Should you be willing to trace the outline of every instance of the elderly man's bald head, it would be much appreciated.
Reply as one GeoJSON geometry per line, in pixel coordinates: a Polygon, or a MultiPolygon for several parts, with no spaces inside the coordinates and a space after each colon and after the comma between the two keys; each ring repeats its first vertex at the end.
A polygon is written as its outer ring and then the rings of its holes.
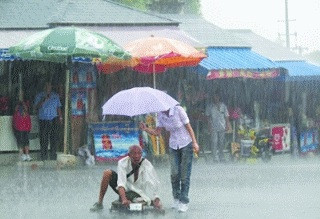
{"type": "Polygon", "coordinates": [[[129,153],[131,153],[133,151],[138,151],[142,152],[142,148],[138,145],[133,145],[129,147],[129,153]]]}
{"type": "Polygon", "coordinates": [[[140,146],[136,145],[133,145],[129,147],[129,157],[130,157],[133,164],[138,164],[140,161],[142,157],[142,148],[140,146]]]}

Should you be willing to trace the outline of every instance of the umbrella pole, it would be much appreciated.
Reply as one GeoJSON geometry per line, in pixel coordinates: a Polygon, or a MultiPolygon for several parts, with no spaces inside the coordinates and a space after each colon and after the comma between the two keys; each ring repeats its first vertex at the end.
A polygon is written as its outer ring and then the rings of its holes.
{"type": "Polygon", "coordinates": [[[69,118],[68,114],[69,108],[69,86],[70,72],[70,68],[69,70],[70,65],[71,64],[67,63],[66,77],[65,92],[65,110],[64,131],[64,154],[67,154],[67,150],[68,136],[68,126],[69,118]]]}
{"type": "MultiPolygon", "coordinates": [[[[156,76],[155,69],[155,65],[154,63],[152,64],[153,70],[153,88],[156,89],[156,76]]],[[[156,149],[157,147],[156,155],[160,155],[160,145],[159,136],[156,136],[156,149]]],[[[155,124],[157,124],[157,113],[155,113],[155,124]]]]}
{"type": "Polygon", "coordinates": [[[153,62],[153,88],[157,89],[156,88],[156,76],[155,69],[155,65],[153,62]]]}

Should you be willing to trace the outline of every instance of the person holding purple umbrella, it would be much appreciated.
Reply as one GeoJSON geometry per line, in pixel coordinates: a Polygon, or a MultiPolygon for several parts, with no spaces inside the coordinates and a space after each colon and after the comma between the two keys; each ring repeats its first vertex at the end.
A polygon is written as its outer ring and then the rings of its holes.
{"type": "Polygon", "coordinates": [[[169,148],[171,171],[171,176],[172,192],[174,200],[172,207],[176,209],[180,212],[185,212],[188,210],[188,206],[189,200],[188,196],[190,184],[190,180],[192,165],[193,152],[198,154],[199,147],[193,130],[186,112],[179,104],[165,111],[158,113],[158,124],[155,129],[147,127],[145,123],[141,122],[139,126],[141,130],[153,135],[159,136],[163,128],[170,132],[169,144],[169,148]]]}

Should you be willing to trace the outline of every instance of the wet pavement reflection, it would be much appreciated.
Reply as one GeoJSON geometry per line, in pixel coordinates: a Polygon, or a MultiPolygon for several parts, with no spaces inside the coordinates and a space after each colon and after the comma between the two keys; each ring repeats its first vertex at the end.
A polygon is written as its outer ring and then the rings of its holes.
{"type": "Polygon", "coordinates": [[[268,163],[259,162],[253,163],[233,163],[221,164],[211,163],[209,159],[200,158],[194,163],[191,176],[190,199],[189,210],[185,213],[179,213],[169,208],[172,202],[169,167],[166,163],[156,163],[155,165],[161,181],[163,185],[160,194],[166,212],[165,216],[152,213],[126,215],[108,211],[112,201],[116,200],[117,196],[112,190],[108,190],[104,200],[104,210],[98,213],[89,212],[90,207],[97,201],[102,173],[105,168],[117,169],[114,164],[101,164],[90,167],[81,165],[74,167],[58,169],[54,166],[44,164],[32,169],[30,165],[14,165],[0,166],[0,204],[1,202],[0,213],[2,219],[11,218],[122,218],[244,218],[319,218],[320,212],[319,204],[320,188],[320,161],[318,157],[303,159],[292,159],[287,155],[278,155],[268,163]]]}

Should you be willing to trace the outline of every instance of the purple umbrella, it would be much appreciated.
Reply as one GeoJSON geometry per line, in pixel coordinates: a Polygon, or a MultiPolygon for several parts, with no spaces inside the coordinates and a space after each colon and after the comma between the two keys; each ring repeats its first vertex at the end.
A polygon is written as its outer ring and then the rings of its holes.
{"type": "Polygon", "coordinates": [[[121,91],[112,96],[102,107],[103,111],[102,115],[118,115],[131,116],[129,117],[140,115],[165,111],[179,103],[174,99],[170,96],[164,92],[153,88],[147,87],[137,87],[121,91]]]}

